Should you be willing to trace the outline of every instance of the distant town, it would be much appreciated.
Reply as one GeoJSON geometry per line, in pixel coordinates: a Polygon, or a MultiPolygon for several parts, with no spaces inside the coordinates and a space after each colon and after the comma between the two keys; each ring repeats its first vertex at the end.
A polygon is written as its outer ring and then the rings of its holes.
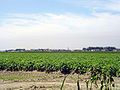
{"type": "Polygon", "coordinates": [[[107,51],[114,51],[115,52],[120,51],[120,49],[119,49],[115,47],[87,47],[89,48],[84,48],[80,49],[70,50],[69,48],[67,49],[28,49],[30,50],[24,49],[12,49],[1,51],[0,52],[85,52],[89,51],[93,52],[96,51],[94,52],[104,51],[102,52],[107,51]]]}

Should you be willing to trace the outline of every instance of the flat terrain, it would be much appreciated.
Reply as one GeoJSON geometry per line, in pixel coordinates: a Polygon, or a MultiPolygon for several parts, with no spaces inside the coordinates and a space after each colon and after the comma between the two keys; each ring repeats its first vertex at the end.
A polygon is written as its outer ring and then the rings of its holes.
{"type": "MultiPolygon", "coordinates": [[[[60,73],[60,72],[49,73],[33,71],[32,72],[18,71],[13,72],[9,71],[0,71],[0,90],[36,90],[34,89],[39,90],[60,90],[61,85],[63,80],[65,76],[65,75],[60,73]]],[[[67,76],[64,87],[63,86],[63,90],[77,90],[77,83],[76,85],[78,75],[76,74],[71,74],[67,76]]],[[[89,79],[89,74],[85,74],[80,76],[80,86],[81,90],[87,90],[86,87],[85,81],[89,79]]],[[[116,87],[112,89],[114,90],[120,90],[120,78],[115,78],[115,85],[116,87]]],[[[93,88],[95,89],[93,90],[99,90],[97,89],[93,88]]]]}
{"type": "MultiPolygon", "coordinates": [[[[2,52],[4,53],[0,53],[0,90],[49,90],[60,90],[60,88],[65,77],[67,76],[63,90],[77,90],[77,83],[76,83],[78,79],[78,73],[81,74],[79,77],[80,90],[87,90],[86,85],[87,79],[90,83],[91,78],[91,81],[95,83],[96,81],[98,84],[99,89],[101,84],[102,85],[107,87],[107,86],[111,87],[110,84],[114,85],[115,82],[115,87],[111,89],[114,90],[120,90],[120,78],[117,77],[120,77],[120,52],[75,52],[53,53],[49,53],[35,52],[37,53],[29,52],[16,52],[10,53],[2,52]]],[[[98,90],[98,89],[94,88],[95,85],[93,84],[93,90],[98,90]]],[[[89,87],[90,89],[90,84],[89,82],[89,87]]]]}

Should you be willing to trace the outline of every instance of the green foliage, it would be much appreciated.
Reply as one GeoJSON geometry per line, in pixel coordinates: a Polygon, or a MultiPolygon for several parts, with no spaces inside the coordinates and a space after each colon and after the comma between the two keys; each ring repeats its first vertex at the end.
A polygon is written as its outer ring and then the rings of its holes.
{"type": "Polygon", "coordinates": [[[60,89],[61,90],[63,89],[64,83],[68,75],[66,76],[65,76],[60,89]]]}
{"type": "Polygon", "coordinates": [[[113,85],[114,87],[114,79],[113,78],[114,74],[112,72],[111,74],[111,70],[110,66],[108,70],[106,67],[106,71],[104,67],[104,69],[101,67],[94,66],[96,67],[92,67],[90,71],[91,73],[91,77],[90,75],[91,79],[90,77],[91,85],[92,88],[92,83],[94,83],[96,88],[98,88],[98,86],[97,82],[100,81],[101,83],[101,85],[99,89],[102,90],[103,90],[104,87],[105,89],[106,90],[111,90],[111,86],[113,85]]]}
{"type": "Polygon", "coordinates": [[[77,84],[78,90],[80,90],[79,78],[79,74],[78,73],[78,77],[77,84]]]}
{"type": "Polygon", "coordinates": [[[77,84],[78,90],[80,90],[79,80],[77,80],[77,84]]]}

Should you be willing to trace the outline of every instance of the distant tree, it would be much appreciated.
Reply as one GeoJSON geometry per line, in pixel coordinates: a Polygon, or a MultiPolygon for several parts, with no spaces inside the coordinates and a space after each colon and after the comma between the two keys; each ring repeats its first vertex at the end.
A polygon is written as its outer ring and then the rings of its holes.
{"type": "Polygon", "coordinates": [[[103,48],[108,51],[112,51],[117,48],[114,47],[105,47],[103,48]]]}
{"type": "Polygon", "coordinates": [[[101,50],[112,51],[116,49],[115,47],[89,47],[87,48],[83,48],[84,52],[86,49],[87,51],[96,50],[103,51],[101,50]]]}

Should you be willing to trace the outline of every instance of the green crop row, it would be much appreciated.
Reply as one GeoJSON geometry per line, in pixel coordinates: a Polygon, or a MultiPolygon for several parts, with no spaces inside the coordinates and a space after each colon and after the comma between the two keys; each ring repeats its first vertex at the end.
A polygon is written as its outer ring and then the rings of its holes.
{"type": "Polygon", "coordinates": [[[108,71],[109,68],[113,69],[111,71],[111,72],[115,77],[116,75],[116,73],[119,72],[120,68],[120,53],[0,53],[0,70],[4,70],[17,71],[21,70],[30,71],[34,70],[50,72],[55,71],[61,71],[63,73],[69,73],[73,71],[75,71],[77,73],[81,73],[81,74],[89,71],[91,69],[89,68],[95,67],[100,68],[108,71]]]}

